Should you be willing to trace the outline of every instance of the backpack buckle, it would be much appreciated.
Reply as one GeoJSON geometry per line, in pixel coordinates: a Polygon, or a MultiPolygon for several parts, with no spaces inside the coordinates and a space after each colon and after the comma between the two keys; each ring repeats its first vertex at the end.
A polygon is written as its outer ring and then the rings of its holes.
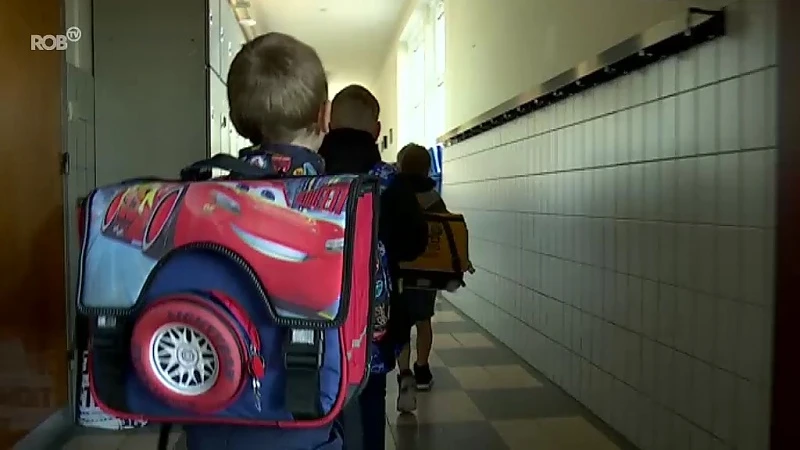
{"type": "Polygon", "coordinates": [[[299,329],[289,329],[283,348],[284,365],[287,373],[285,395],[286,409],[297,419],[314,419],[322,416],[322,408],[320,402],[320,368],[322,367],[324,346],[323,334],[321,330],[299,329]]]}
{"type": "Polygon", "coordinates": [[[319,330],[303,329],[291,329],[287,337],[287,340],[284,346],[284,361],[287,369],[296,368],[311,368],[315,370],[319,369],[322,364],[322,334],[319,330]]]}

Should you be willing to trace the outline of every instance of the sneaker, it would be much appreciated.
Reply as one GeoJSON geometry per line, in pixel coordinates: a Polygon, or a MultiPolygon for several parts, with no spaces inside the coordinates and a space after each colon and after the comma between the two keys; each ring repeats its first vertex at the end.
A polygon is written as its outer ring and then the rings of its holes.
{"type": "Polygon", "coordinates": [[[399,388],[397,400],[397,410],[401,413],[410,413],[416,410],[417,406],[416,396],[415,379],[413,372],[409,370],[398,373],[397,379],[399,388]]]}
{"type": "Polygon", "coordinates": [[[433,377],[429,365],[420,365],[416,363],[414,365],[414,374],[416,385],[417,390],[424,391],[430,390],[433,384],[433,377]]]}

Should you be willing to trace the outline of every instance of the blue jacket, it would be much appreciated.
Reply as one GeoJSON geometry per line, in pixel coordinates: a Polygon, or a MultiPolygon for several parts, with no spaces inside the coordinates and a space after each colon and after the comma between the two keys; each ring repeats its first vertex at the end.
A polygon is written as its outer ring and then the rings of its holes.
{"type": "MultiPolygon", "coordinates": [[[[343,434],[337,422],[320,428],[296,430],[273,428],[265,428],[219,425],[187,425],[183,427],[186,435],[187,450],[341,450],[343,446],[343,434]]],[[[240,151],[240,158],[260,167],[267,168],[271,167],[277,171],[297,175],[315,175],[324,173],[324,162],[320,156],[306,148],[287,145],[281,146],[255,147],[240,151]]]]}
{"type": "Polygon", "coordinates": [[[270,168],[278,172],[282,172],[292,175],[321,175],[325,173],[324,159],[316,153],[306,148],[292,145],[273,145],[268,147],[256,146],[241,150],[239,154],[240,158],[256,166],[263,168],[270,168]]]}

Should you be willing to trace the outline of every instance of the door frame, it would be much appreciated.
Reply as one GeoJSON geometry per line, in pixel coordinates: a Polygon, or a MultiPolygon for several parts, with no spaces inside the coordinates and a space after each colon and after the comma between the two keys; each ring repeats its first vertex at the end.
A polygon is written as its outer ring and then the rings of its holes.
{"type": "Polygon", "coordinates": [[[777,231],[776,238],[776,263],[772,398],[771,407],[771,450],[781,450],[795,448],[800,440],[797,405],[800,400],[800,367],[797,363],[797,344],[800,340],[797,323],[800,318],[800,228],[800,128],[798,122],[800,115],[800,57],[800,26],[800,3],[796,0],[777,0],[778,103],[777,231]]]}

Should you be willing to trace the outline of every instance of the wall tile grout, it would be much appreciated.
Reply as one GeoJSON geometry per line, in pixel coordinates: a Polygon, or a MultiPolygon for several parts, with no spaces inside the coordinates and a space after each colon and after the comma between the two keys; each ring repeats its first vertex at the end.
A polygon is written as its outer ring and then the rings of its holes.
{"type": "Polygon", "coordinates": [[[765,448],[768,433],[772,281],[774,269],[775,205],[777,66],[769,53],[775,37],[769,26],[771,2],[737,0],[729,9],[730,35],[595,88],[445,149],[443,196],[450,209],[464,213],[470,230],[471,260],[478,269],[462,290],[446,296],[457,307],[644,450],[668,448],[765,448]]]}

